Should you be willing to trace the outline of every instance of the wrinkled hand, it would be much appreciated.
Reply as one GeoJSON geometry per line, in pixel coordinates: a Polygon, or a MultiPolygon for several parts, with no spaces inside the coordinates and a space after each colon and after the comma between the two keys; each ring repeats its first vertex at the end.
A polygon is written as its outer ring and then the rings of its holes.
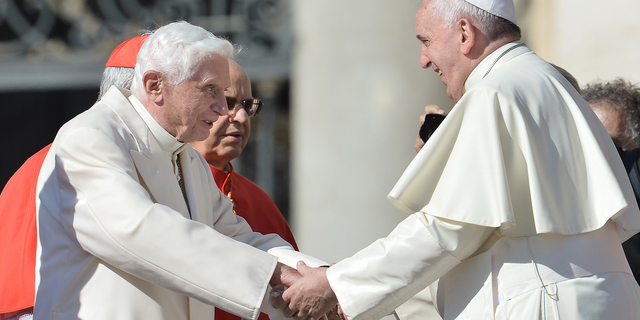
{"type": "Polygon", "coordinates": [[[297,263],[298,271],[303,277],[296,281],[279,297],[275,297],[272,302],[272,306],[276,308],[284,307],[283,312],[286,317],[292,317],[296,320],[318,320],[324,317],[327,312],[335,307],[338,301],[336,296],[329,284],[326,274],[326,268],[311,268],[301,261],[297,263]]]}
{"type": "Polygon", "coordinates": [[[333,310],[332,310],[334,314],[338,316],[340,319],[344,320],[348,320],[347,316],[346,315],[342,309],[340,304],[339,302],[333,310]]]}
{"type": "Polygon", "coordinates": [[[270,286],[275,287],[278,285],[282,285],[288,287],[294,284],[298,279],[302,278],[302,276],[297,270],[286,265],[282,263],[278,262],[275,269],[270,281],[270,286]]]}
{"type": "MultiPolygon", "coordinates": [[[[425,107],[425,113],[423,114],[419,117],[420,127],[424,123],[426,114],[445,114],[445,111],[440,107],[436,105],[429,105],[425,107]]],[[[416,152],[419,152],[424,145],[424,141],[420,138],[419,133],[415,143],[415,148],[416,152]]]]}

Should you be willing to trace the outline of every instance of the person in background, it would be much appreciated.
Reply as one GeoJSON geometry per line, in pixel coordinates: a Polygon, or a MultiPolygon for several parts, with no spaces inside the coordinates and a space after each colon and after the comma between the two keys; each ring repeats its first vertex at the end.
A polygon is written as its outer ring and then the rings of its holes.
{"type": "Polygon", "coordinates": [[[149,34],[138,54],[131,91],[113,87],[91,108],[68,122],[60,129],[44,161],[39,174],[36,195],[38,246],[36,256],[36,296],[33,319],[63,318],[68,319],[213,319],[214,306],[248,319],[257,319],[270,286],[291,286],[301,275],[277,259],[310,259],[297,251],[276,234],[263,235],[252,231],[246,221],[233,214],[231,201],[218,190],[207,162],[187,143],[206,139],[219,116],[228,113],[224,91],[230,84],[228,61],[236,53],[231,43],[187,22],[175,22],[162,27],[149,34]]]}
{"type": "Polygon", "coordinates": [[[640,147],[640,87],[620,78],[610,81],[605,82],[599,81],[595,81],[586,85],[582,90],[582,95],[605,126],[615,145],[623,150],[630,150],[640,147]]]}
{"type": "Polygon", "coordinates": [[[520,30],[516,24],[515,7],[512,0],[424,0],[416,16],[416,35],[422,46],[421,67],[434,69],[447,88],[447,94],[455,103],[453,109],[413,160],[387,198],[409,216],[387,237],[328,268],[309,268],[300,263],[298,269],[303,277],[272,302],[275,307],[284,306],[286,315],[298,320],[315,319],[339,300],[344,316],[351,320],[382,318],[439,278],[435,304],[443,319],[637,319],[640,315],[640,290],[631,273],[620,243],[640,231],[640,212],[616,149],[604,128],[575,88],[553,67],[520,42],[520,30]]]}
{"type": "MultiPolygon", "coordinates": [[[[636,200],[640,205],[640,149],[637,149],[640,145],[640,87],[621,78],[617,78],[611,81],[595,81],[587,84],[581,91],[583,96],[605,127],[618,149],[635,194],[636,200]]],[[[640,234],[636,234],[622,244],[627,259],[636,281],[640,284],[640,234]]]]}
{"type": "Polygon", "coordinates": [[[577,93],[581,93],[581,89],[579,83],[575,77],[573,75],[563,68],[556,65],[557,64],[550,63],[568,82],[579,92],[577,93]]]}
{"type": "MultiPolygon", "coordinates": [[[[229,110],[227,114],[220,115],[217,121],[213,122],[209,137],[205,140],[192,142],[189,144],[200,153],[209,164],[218,188],[233,202],[234,213],[244,218],[254,231],[264,234],[275,233],[291,244],[296,251],[298,248],[289,226],[280,211],[270,197],[258,186],[248,179],[234,171],[231,161],[241,154],[249,139],[251,126],[250,121],[252,117],[257,116],[263,106],[263,101],[253,98],[250,79],[241,66],[229,59],[229,71],[232,85],[224,92],[229,110]]],[[[216,320],[239,320],[239,317],[216,308],[215,316],[216,320]]],[[[268,316],[262,312],[258,320],[268,320],[268,316]]]]}
{"type": "MultiPolygon", "coordinates": [[[[0,320],[26,320],[32,318],[33,304],[35,297],[35,284],[36,230],[36,217],[35,198],[37,177],[45,157],[52,144],[49,144],[29,158],[15,173],[7,183],[0,194],[0,251],[0,320]]],[[[105,66],[100,85],[98,101],[111,85],[129,88],[133,74],[137,54],[146,36],[137,36],[123,42],[113,50],[105,66]]]]}

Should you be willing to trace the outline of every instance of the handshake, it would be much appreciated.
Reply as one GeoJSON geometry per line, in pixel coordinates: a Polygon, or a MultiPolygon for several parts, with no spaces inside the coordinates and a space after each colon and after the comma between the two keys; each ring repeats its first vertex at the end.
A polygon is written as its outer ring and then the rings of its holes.
{"type": "Polygon", "coordinates": [[[271,281],[273,288],[270,294],[272,307],[282,310],[285,317],[297,320],[326,320],[328,315],[334,319],[339,317],[343,320],[347,320],[347,318],[338,304],[337,298],[330,285],[326,274],[328,267],[324,266],[313,268],[306,265],[302,260],[297,263],[297,270],[280,263],[274,272],[271,281]]]}

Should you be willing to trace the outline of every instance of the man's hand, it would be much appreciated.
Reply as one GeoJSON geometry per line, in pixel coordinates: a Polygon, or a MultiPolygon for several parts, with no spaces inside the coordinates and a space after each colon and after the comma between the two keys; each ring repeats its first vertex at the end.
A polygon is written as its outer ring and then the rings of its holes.
{"type": "Polygon", "coordinates": [[[271,287],[275,287],[278,285],[283,285],[286,287],[293,285],[296,281],[302,277],[297,270],[286,265],[282,263],[278,262],[270,281],[271,287]]]}
{"type": "Polygon", "coordinates": [[[283,312],[286,317],[292,317],[296,320],[316,320],[320,319],[330,310],[335,307],[338,301],[336,296],[329,284],[326,274],[326,268],[312,268],[300,261],[297,266],[299,272],[302,276],[279,297],[274,298],[272,303],[273,307],[278,308],[285,306],[283,312]]]}
{"type": "Polygon", "coordinates": [[[334,314],[338,316],[341,320],[348,320],[347,316],[346,315],[342,309],[340,304],[338,303],[336,307],[332,310],[334,314]]]}
{"type": "MultiPolygon", "coordinates": [[[[445,112],[443,109],[436,105],[429,105],[425,107],[425,113],[419,117],[420,127],[424,123],[426,115],[435,113],[438,114],[445,114],[445,112]]],[[[418,136],[415,143],[415,148],[416,152],[419,152],[424,145],[424,141],[421,139],[419,135],[418,136]]]]}

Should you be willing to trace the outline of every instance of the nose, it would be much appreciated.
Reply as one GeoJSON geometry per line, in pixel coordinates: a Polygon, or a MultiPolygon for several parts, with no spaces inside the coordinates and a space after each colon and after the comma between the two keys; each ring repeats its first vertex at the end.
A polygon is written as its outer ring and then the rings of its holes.
{"type": "Polygon", "coordinates": [[[234,106],[236,107],[232,107],[229,111],[229,121],[232,122],[243,122],[248,121],[249,117],[245,109],[239,106],[234,106]]]}
{"type": "Polygon", "coordinates": [[[224,115],[228,114],[229,110],[227,104],[226,99],[222,98],[224,99],[219,99],[213,103],[212,108],[212,110],[220,115],[224,115]]]}
{"type": "Polygon", "coordinates": [[[420,64],[423,69],[427,69],[431,66],[431,62],[427,55],[426,50],[426,49],[423,45],[420,56],[420,64]]]}

